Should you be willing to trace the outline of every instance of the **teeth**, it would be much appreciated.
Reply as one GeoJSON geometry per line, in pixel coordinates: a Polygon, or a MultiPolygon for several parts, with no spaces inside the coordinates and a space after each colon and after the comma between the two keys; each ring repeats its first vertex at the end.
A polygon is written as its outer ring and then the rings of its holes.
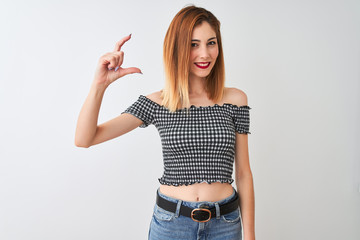
{"type": "Polygon", "coordinates": [[[201,63],[196,63],[197,65],[202,66],[208,66],[210,64],[208,63],[203,64],[201,63]]]}

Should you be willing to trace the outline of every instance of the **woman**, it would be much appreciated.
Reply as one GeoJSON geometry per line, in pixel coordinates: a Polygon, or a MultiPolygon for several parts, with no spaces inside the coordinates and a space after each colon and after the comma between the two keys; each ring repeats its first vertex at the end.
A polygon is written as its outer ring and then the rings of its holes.
{"type": "Polygon", "coordinates": [[[180,10],[171,22],[164,41],[164,63],[166,78],[164,89],[147,95],[142,95],[118,117],[97,126],[98,114],[104,92],[113,81],[128,74],[142,72],[137,68],[121,68],[124,54],[121,50],[122,45],[131,38],[131,34],[117,43],[113,52],[107,53],[100,58],[90,92],[81,110],[77,125],[75,143],[79,147],[89,147],[122,135],[138,127],[146,127],[152,124],[158,129],[163,147],[164,165],[164,174],[159,180],[160,186],[157,190],[156,201],[149,231],[149,239],[242,239],[242,231],[245,240],[254,240],[254,195],[252,175],[249,163],[248,144],[249,122],[249,108],[246,94],[237,88],[225,88],[225,79],[224,62],[220,30],[220,23],[212,13],[202,8],[189,6],[180,10]],[[230,184],[234,181],[232,176],[234,161],[235,163],[235,178],[237,190],[230,184]]]}

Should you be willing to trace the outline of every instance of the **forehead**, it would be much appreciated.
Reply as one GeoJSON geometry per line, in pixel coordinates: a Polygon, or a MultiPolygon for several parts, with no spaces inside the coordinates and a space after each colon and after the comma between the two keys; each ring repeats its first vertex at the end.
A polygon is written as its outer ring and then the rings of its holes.
{"type": "Polygon", "coordinates": [[[211,26],[207,21],[203,21],[202,23],[198,25],[193,29],[192,36],[193,40],[194,38],[199,39],[207,39],[211,37],[216,37],[216,33],[215,32],[211,26]]]}

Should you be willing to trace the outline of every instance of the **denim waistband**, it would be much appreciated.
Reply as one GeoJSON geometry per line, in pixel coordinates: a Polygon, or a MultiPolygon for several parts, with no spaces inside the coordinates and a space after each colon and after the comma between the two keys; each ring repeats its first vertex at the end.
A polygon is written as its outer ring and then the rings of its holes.
{"type": "Polygon", "coordinates": [[[163,198],[172,202],[177,203],[181,200],[181,204],[191,208],[197,208],[202,205],[205,205],[211,208],[216,206],[217,204],[218,206],[229,202],[234,199],[236,191],[234,187],[232,185],[233,190],[232,194],[229,196],[225,198],[215,202],[209,201],[200,201],[196,202],[190,201],[186,201],[174,198],[166,195],[160,192],[160,186],[157,190],[157,193],[163,198]]]}

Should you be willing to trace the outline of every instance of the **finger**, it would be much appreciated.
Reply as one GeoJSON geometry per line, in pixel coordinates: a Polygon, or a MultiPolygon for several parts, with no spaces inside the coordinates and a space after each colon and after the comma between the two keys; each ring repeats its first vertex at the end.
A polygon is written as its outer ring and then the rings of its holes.
{"type": "Polygon", "coordinates": [[[116,68],[114,67],[118,66],[118,63],[120,59],[120,56],[116,54],[111,53],[109,54],[104,57],[104,61],[103,62],[105,66],[106,64],[108,68],[111,69],[116,68]]]}
{"type": "Polygon", "coordinates": [[[123,46],[123,44],[131,38],[131,34],[123,38],[119,41],[117,42],[115,46],[114,51],[120,51],[122,46],[123,46]]]}
{"type": "Polygon", "coordinates": [[[128,74],[138,73],[142,74],[141,70],[138,68],[134,67],[131,67],[127,68],[121,68],[121,75],[124,76],[128,74]]]}
{"type": "Polygon", "coordinates": [[[121,64],[122,65],[124,57],[124,52],[122,51],[120,51],[118,56],[119,56],[118,62],[116,67],[115,70],[116,72],[118,68],[120,68],[121,64]]]}

